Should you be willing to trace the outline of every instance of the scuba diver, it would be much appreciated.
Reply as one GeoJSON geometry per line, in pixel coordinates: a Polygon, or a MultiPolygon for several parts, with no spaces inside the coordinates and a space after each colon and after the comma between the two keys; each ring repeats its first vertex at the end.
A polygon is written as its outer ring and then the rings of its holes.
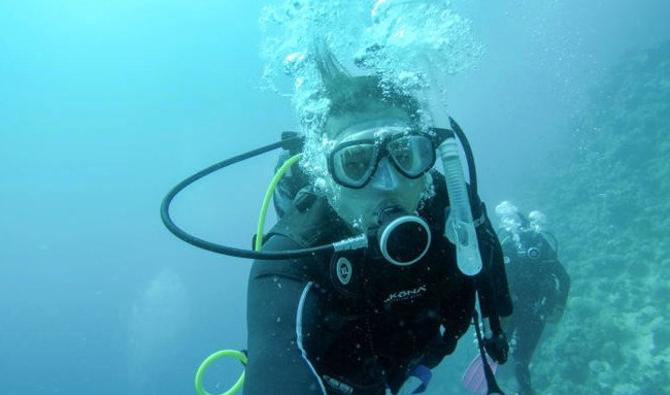
{"type": "MultiPolygon", "coordinates": [[[[219,357],[237,357],[247,369],[227,395],[243,389],[246,395],[288,394],[375,395],[424,392],[431,378],[431,370],[456,349],[457,342],[473,324],[482,357],[487,354],[496,362],[505,363],[509,347],[499,319],[513,313],[501,245],[478,195],[473,153],[461,128],[451,118],[449,128],[425,127],[418,99],[376,76],[351,76],[328,50],[316,51],[314,61],[324,87],[321,96],[312,99],[329,103],[325,117],[319,119],[319,135],[304,136],[294,132],[284,132],[280,141],[214,164],[177,184],[164,198],[161,208],[161,220],[173,234],[192,245],[224,255],[254,259],[248,282],[247,315],[248,351],[222,350],[207,358],[196,373],[195,384],[197,394],[209,394],[202,385],[204,370],[219,357]],[[170,216],[170,204],[177,194],[196,181],[222,168],[282,147],[279,166],[264,199],[253,251],[218,244],[193,236],[176,225],[170,216]],[[315,157],[310,157],[306,145],[309,137],[332,142],[315,157]],[[279,221],[266,233],[262,230],[269,202],[273,200],[279,221]],[[323,173],[312,173],[313,167],[297,163],[301,158],[322,163],[323,173]],[[468,163],[469,184],[465,180],[458,143],[460,141],[468,163]],[[444,172],[433,169],[439,154],[444,172]]],[[[484,365],[489,394],[502,394],[488,365],[484,365]]]]}
{"type": "Polygon", "coordinates": [[[544,230],[546,223],[546,216],[538,211],[531,211],[527,218],[510,202],[504,201],[497,206],[495,210],[503,225],[498,234],[501,240],[514,308],[514,315],[502,321],[505,332],[510,335],[510,350],[514,361],[515,373],[520,395],[530,395],[534,394],[531,384],[529,365],[546,323],[559,323],[564,313],[570,287],[570,277],[558,259],[558,243],[552,234],[544,230]]]}
{"type": "Polygon", "coordinates": [[[279,185],[273,201],[281,220],[263,237],[263,252],[294,250],[355,238],[361,231],[373,235],[378,243],[360,251],[344,249],[333,254],[318,254],[298,259],[254,261],[248,283],[248,361],[244,394],[253,395],[274,393],[296,395],[323,394],[382,395],[388,389],[395,395],[411,376],[422,384],[413,393],[423,392],[430,378],[430,369],[455,350],[458,340],[471,325],[478,291],[482,315],[488,319],[490,335],[483,341],[486,351],[502,364],[507,356],[507,342],[499,324],[499,317],[512,314],[500,245],[483,205],[470,188],[470,201],[484,268],[477,276],[467,276],[456,267],[456,247],[444,236],[450,198],[442,175],[433,169],[440,137],[419,127],[417,100],[389,86],[382,88],[378,77],[349,75],[329,52],[318,58],[318,67],[330,105],[322,133],[335,144],[326,154],[328,174],[335,186],[333,194],[323,195],[309,175],[294,166],[279,185]]]}

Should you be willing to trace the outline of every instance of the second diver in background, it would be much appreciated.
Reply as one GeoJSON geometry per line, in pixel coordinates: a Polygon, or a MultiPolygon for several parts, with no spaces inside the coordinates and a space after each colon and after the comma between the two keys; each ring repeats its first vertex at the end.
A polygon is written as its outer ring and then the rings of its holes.
{"type": "Polygon", "coordinates": [[[543,213],[533,210],[527,217],[509,202],[504,201],[495,208],[502,224],[499,235],[502,244],[507,275],[514,308],[514,312],[511,317],[503,321],[503,326],[510,339],[510,350],[514,363],[519,395],[531,395],[535,393],[532,388],[529,366],[546,324],[559,322],[564,314],[570,286],[570,277],[558,258],[558,244],[552,234],[544,230],[546,219],[543,213]]]}

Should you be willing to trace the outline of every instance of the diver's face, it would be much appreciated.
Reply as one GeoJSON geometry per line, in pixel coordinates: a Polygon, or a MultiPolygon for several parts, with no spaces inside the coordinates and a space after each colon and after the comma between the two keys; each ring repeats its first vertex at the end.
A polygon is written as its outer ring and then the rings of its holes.
{"type": "MultiPolygon", "coordinates": [[[[331,198],[331,203],[337,214],[355,228],[366,229],[375,224],[377,213],[381,207],[398,206],[410,213],[415,211],[426,189],[427,179],[425,174],[415,178],[409,178],[404,175],[390,162],[390,158],[382,156],[368,181],[363,187],[355,188],[344,186],[338,183],[335,193],[331,198]]],[[[336,141],[336,147],[341,145],[358,141],[381,141],[395,135],[406,133],[410,127],[408,117],[396,116],[389,116],[375,121],[363,121],[351,124],[340,132],[336,141]]]]}

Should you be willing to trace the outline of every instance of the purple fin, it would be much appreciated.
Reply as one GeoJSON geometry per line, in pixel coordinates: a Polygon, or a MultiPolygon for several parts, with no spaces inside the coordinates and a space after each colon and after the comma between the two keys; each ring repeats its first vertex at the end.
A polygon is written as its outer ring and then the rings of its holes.
{"type": "MultiPolygon", "coordinates": [[[[471,393],[483,395],[487,393],[487,385],[483,367],[483,362],[480,355],[477,355],[471,362],[465,370],[462,381],[465,388],[471,393]]],[[[497,365],[491,358],[487,356],[487,360],[494,375],[497,369],[497,365]]]]}

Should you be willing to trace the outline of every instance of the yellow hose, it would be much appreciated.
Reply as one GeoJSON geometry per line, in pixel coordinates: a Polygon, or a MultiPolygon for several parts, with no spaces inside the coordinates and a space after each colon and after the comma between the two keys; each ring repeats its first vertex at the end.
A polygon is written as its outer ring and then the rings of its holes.
{"type": "MultiPolygon", "coordinates": [[[[288,169],[299,160],[301,155],[297,154],[287,160],[277,171],[273,177],[266,191],[261,208],[257,228],[256,238],[254,248],[255,251],[260,251],[262,247],[264,226],[270,203],[276,187],[288,169]]],[[[214,362],[222,358],[227,357],[236,359],[247,365],[247,357],[243,352],[235,350],[221,350],[212,354],[205,359],[197,369],[195,377],[195,387],[197,395],[213,395],[206,391],[202,382],[206,369],[214,362]]],[[[244,370],[234,385],[228,390],[219,395],[234,395],[242,389],[245,379],[245,373],[244,370]]]]}
{"type": "MultiPolygon", "coordinates": [[[[228,357],[236,359],[246,365],[247,361],[247,357],[243,352],[235,350],[221,350],[214,353],[207,357],[201,364],[196,372],[195,379],[195,387],[197,395],[213,395],[205,390],[202,382],[203,380],[205,370],[214,362],[224,357],[228,357]]],[[[245,378],[245,373],[244,370],[236,383],[228,390],[219,395],[234,395],[242,388],[245,378]]]]}
{"type": "Polygon", "coordinates": [[[300,159],[301,154],[297,154],[290,158],[285,162],[282,165],[277,171],[271,181],[265,194],[260,213],[257,228],[254,250],[260,251],[263,241],[263,231],[268,209],[275,189],[278,184],[287,170],[300,159]]]}

